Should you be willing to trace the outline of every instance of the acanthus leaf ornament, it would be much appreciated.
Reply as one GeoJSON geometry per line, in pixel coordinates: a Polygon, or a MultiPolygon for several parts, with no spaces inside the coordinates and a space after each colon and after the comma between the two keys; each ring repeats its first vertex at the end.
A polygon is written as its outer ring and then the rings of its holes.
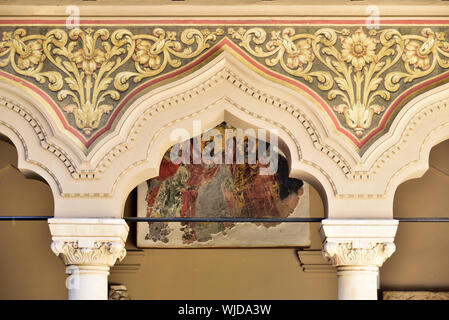
{"type": "Polygon", "coordinates": [[[180,36],[180,42],[177,38],[177,33],[173,31],[166,31],[161,28],[155,28],[152,34],[147,35],[143,34],[133,36],[136,45],[135,52],[132,57],[136,71],[126,71],[118,73],[114,80],[114,85],[117,90],[124,91],[130,87],[128,81],[131,77],[136,84],[144,79],[156,76],[161,73],[169,66],[173,68],[179,68],[182,64],[182,59],[191,59],[198,56],[210,47],[210,42],[216,41],[218,36],[224,34],[224,30],[217,28],[214,32],[207,29],[200,30],[192,28],[188,28],[183,31],[180,36]]]}
{"type": "Polygon", "coordinates": [[[95,31],[89,27],[85,31],[78,29],[71,30],[68,34],[62,30],[53,30],[46,34],[45,46],[48,59],[60,70],[66,75],[64,80],[69,89],[60,90],[57,95],[59,102],[69,98],[73,102],[62,107],[63,110],[74,115],[76,125],[87,136],[91,135],[92,131],[99,126],[103,114],[108,113],[113,109],[112,105],[103,103],[107,97],[116,101],[120,99],[119,91],[109,88],[113,80],[112,74],[131,57],[134,46],[131,32],[119,28],[111,34],[107,29],[99,29],[95,31]],[[97,42],[102,42],[99,49],[97,42]]]}
{"type": "Polygon", "coordinates": [[[88,247],[81,247],[77,241],[58,241],[52,241],[51,247],[52,251],[68,266],[73,265],[102,265],[111,267],[115,264],[116,260],[122,261],[126,255],[126,251],[124,243],[113,241],[97,241],[88,247]]]}
{"type": "Polygon", "coordinates": [[[45,49],[43,44],[45,40],[45,36],[41,35],[27,35],[27,31],[21,27],[12,32],[2,32],[2,40],[0,43],[0,67],[4,67],[10,64],[14,71],[20,75],[32,77],[41,84],[45,83],[45,79],[47,79],[49,83],[48,88],[53,91],[56,91],[61,89],[63,85],[62,77],[60,73],[56,71],[42,71],[44,67],[44,62],[46,59],[45,49]]]}
{"type": "Polygon", "coordinates": [[[233,28],[228,28],[228,33],[232,38],[240,41],[239,45],[246,49],[251,55],[265,59],[266,65],[272,67],[280,63],[283,70],[292,76],[299,77],[310,83],[316,78],[318,82],[318,87],[322,90],[329,90],[332,86],[332,79],[329,71],[311,71],[315,56],[312,50],[313,40],[314,36],[310,34],[295,34],[295,30],[290,27],[286,28],[282,31],[272,31],[270,38],[267,42],[267,32],[262,27],[255,27],[247,30],[243,28],[236,30],[233,28]],[[261,45],[265,42],[265,51],[261,45]]]}
{"type": "Polygon", "coordinates": [[[393,242],[371,242],[362,247],[357,247],[351,242],[324,242],[322,254],[325,259],[331,262],[333,266],[337,267],[342,266],[365,266],[370,265],[379,267],[395,252],[396,248],[393,242]]]}

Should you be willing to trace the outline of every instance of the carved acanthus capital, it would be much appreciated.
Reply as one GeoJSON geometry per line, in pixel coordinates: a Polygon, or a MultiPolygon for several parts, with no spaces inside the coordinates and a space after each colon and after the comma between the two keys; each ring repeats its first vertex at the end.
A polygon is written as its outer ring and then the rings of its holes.
{"type": "Polygon", "coordinates": [[[61,258],[66,265],[83,265],[108,266],[110,267],[114,265],[117,259],[120,261],[126,256],[126,250],[123,242],[115,241],[95,241],[89,246],[82,246],[76,241],[53,241],[51,245],[51,249],[57,256],[61,258]]]}
{"type": "Polygon", "coordinates": [[[323,245],[323,254],[324,258],[330,261],[335,267],[344,266],[372,266],[381,267],[384,262],[395,252],[395,246],[393,242],[370,242],[361,247],[357,247],[351,242],[325,242],[323,245]]]}
{"type": "Polygon", "coordinates": [[[53,218],[48,220],[53,242],[52,241],[51,248],[54,253],[63,260],[66,265],[85,266],[99,266],[110,267],[114,265],[117,259],[121,260],[126,256],[125,243],[129,228],[123,219],[107,218],[53,218]]]}

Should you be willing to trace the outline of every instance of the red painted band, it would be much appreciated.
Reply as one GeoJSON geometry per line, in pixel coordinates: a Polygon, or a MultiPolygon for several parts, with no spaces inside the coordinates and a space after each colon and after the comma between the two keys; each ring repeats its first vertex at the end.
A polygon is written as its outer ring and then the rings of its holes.
{"type": "MultiPolygon", "coordinates": [[[[370,18],[362,19],[284,19],[195,19],[175,19],[170,19],[84,19],[80,19],[80,25],[135,25],[158,24],[174,25],[179,24],[187,24],[191,25],[195,24],[206,25],[228,25],[232,24],[251,25],[261,24],[270,25],[349,25],[358,25],[365,24],[370,18]]],[[[379,25],[445,25],[449,24],[449,19],[379,19],[379,25]]],[[[16,25],[20,26],[27,25],[66,25],[66,19],[0,19],[0,25],[16,25]]]]}

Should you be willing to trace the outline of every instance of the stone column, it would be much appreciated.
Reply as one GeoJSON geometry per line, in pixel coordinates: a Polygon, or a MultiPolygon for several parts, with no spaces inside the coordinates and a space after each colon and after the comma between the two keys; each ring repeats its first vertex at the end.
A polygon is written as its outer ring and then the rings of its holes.
{"type": "Polygon", "coordinates": [[[54,218],[48,220],[52,238],[51,250],[66,264],[66,272],[69,276],[66,281],[66,286],[68,290],[68,300],[108,300],[108,280],[109,270],[115,263],[117,259],[121,260],[126,256],[125,243],[129,228],[123,219],[106,219],[84,218],[80,219],[64,218],[54,218]]]}
{"type": "Polygon", "coordinates": [[[399,221],[391,219],[385,220],[360,219],[356,220],[336,219],[326,219],[321,222],[320,233],[323,244],[323,256],[332,263],[336,269],[338,281],[338,300],[376,300],[379,283],[379,269],[382,265],[395,251],[394,239],[399,221]]]}

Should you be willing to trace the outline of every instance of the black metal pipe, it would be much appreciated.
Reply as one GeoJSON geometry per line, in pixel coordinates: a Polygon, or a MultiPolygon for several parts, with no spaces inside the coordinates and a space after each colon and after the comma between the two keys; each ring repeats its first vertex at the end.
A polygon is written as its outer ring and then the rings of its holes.
{"type": "Polygon", "coordinates": [[[198,217],[180,218],[159,218],[137,217],[127,217],[123,218],[127,221],[140,222],[320,222],[325,218],[213,218],[215,217],[208,218],[206,217],[202,218],[198,217]]]}
{"type": "MultiPolygon", "coordinates": [[[[213,218],[203,217],[205,218],[195,217],[189,217],[183,218],[179,217],[167,218],[159,217],[161,218],[149,217],[124,217],[123,219],[127,221],[134,222],[320,222],[325,218],[213,218]]],[[[46,220],[54,216],[0,216],[0,221],[33,221],[46,220]]]]}
{"type": "Polygon", "coordinates": [[[431,217],[427,218],[423,217],[418,217],[416,218],[395,218],[400,222],[449,222],[449,218],[447,217],[431,217]]]}
{"type": "Polygon", "coordinates": [[[0,221],[33,221],[46,220],[50,218],[53,218],[53,216],[0,216],[0,221]]]}
{"type": "MultiPolygon", "coordinates": [[[[306,223],[321,222],[324,218],[211,218],[203,217],[205,218],[195,217],[184,218],[178,217],[169,218],[141,217],[124,217],[123,219],[130,222],[287,222],[306,223]]],[[[0,221],[43,221],[52,218],[54,216],[0,216],[0,221]]],[[[449,217],[418,217],[416,218],[394,218],[400,222],[449,222],[449,217]]]]}

